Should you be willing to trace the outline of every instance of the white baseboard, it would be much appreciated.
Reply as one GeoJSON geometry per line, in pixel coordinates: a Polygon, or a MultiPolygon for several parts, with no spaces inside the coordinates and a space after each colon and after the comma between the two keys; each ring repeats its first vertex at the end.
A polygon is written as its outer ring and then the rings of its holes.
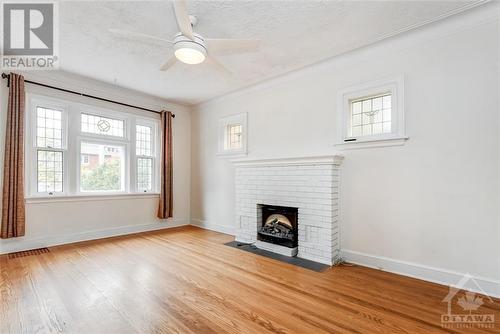
{"type": "Polygon", "coordinates": [[[0,254],[3,254],[40,248],[60,245],[77,242],[130,234],[171,228],[186,225],[188,225],[188,219],[169,219],[168,221],[148,224],[118,227],[107,229],[89,231],[72,234],[60,235],[48,237],[36,238],[20,237],[22,238],[5,239],[0,241],[0,254]]]}
{"type": "MultiPolygon", "coordinates": [[[[456,272],[438,268],[423,265],[384,257],[367,254],[349,250],[342,250],[341,253],[344,260],[351,263],[373,268],[436,283],[449,286],[457,284],[462,278],[468,274],[456,272]]],[[[494,279],[472,276],[483,291],[472,287],[470,288],[466,287],[465,289],[475,292],[487,294],[494,297],[500,298],[500,281],[494,279]]]]}
{"type": "Polygon", "coordinates": [[[191,225],[196,226],[201,228],[218,232],[235,236],[235,228],[223,225],[211,223],[205,221],[200,219],[191,219],[191,225]]]}

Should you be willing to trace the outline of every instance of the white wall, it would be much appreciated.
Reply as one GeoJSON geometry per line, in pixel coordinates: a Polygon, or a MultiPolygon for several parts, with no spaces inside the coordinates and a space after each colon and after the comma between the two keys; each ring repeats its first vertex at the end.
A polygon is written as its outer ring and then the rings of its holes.
{"type": "Polygon", "coordinates": [[[234,170],[229,160],[217,156],[217,122],[221,117],[248,111],[248,158],[292,157],[334,154],[336,133],[336,95],[338,90],[353,85],[404,73],[406,81],[405,95],[408,143],[401,147],[375,148],[345,151],[341,183],[341,248],[352,258],[360,258],[367,262],[388,258],[393,264],[410,265],[440,271],[440,277],[427,279],[442,280],[448,271],[473,274],[500,285],[499,157],[499,40],[498,7],[492,4],[444,21],[341,56],[256,86],[198,105],[192,117],[192,186],[191,201],[193,222],[209,227],[228,231],[234,227],[234,170]]]}
{"type": "MultiPolygon", "coordinates": [[[[186,107],[169,103],[164,100],[97,81],[62,72],[25,72],[25,79],[38,81],[61,87],[157,110],[165,109],[175,112],[173,135],[174,147],[174,217],[166,221],[157,220],[156,215],[158,197],[153,195],[144,197],[118,197],[110,199],[89,200],[85,199],[61,202],[26,203],[26,237],[0,240],[0,253],[45,246],[114,235],[175,226],[190,223],[190,110],[186,107]]],[[[134,112],[140,114],[144,112],[99,101],[28,84],[26,84],[26,92],[74,101],[120,111],[134,112]]],[[[1,109],[0,116],[0,140],[1,178],[3,178],[3,164],[7,99],[8,93],[4,80],[0,86],[1,109]]]]}

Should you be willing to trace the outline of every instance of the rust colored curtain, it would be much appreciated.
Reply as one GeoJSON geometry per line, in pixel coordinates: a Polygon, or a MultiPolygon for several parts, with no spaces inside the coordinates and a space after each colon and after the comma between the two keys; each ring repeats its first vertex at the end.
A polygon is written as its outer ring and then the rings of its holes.
{"type": "Polygon", "coordinates": [[[9,80],[9,93],[7,115],[6,134],[4,164],[1,231],[0,236],[2,239],[23,236],[25,233],[25,213],[24,190],[24,128],[25,106],[25,96],[24,77],[11,72],[9,80]]]}
{"type": "Polygon", "coordinates": [[[173,209],[173,191],[172,186],[173,180],[172,137],[172,112],[162,111],[161,114],[161,121],[162,141],[161,145],[162,149],[161,158],[161,188],[160,199],[157,217],[161,219],[166,219],[172,217],[173,209]]]}

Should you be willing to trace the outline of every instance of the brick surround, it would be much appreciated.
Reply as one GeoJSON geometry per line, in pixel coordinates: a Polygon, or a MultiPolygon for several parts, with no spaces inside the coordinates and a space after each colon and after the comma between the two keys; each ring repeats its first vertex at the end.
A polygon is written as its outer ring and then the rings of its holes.
{"type": "Polygon", "coordinates": [[[257,235],[258,213],[257,204],[263,204],[294,207],[298,207],[298,257],[332,265],[339,255],[339,214],[340,165],[342,160],[342,156],[328,156],[288,159],[258,160],[242,160],[234,161],[236,169],[235,183],[236,187],[236,241],[248,243],[255,243],[257,235]]]}

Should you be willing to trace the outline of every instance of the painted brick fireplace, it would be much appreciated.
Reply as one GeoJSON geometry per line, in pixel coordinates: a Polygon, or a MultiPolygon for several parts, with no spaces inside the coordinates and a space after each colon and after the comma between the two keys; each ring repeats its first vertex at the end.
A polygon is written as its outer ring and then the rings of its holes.
{"type": "MultiPolygon", "coordinates": [[[[298,257],[332,265],[339,255],[339,213],[340,165],[343,158],[339,156],[316,157],[258,160],[244,160],[234,161],[235,166],[236,202],[236,240],[245,243],[255,243],[257,239],[257,232],[261,225],[260,208],[264,205],[297,208],[298,236],[298,257]]],[[[273,251],[273,247],[283,247],[268,243],[265,249],[273,251]]]]}

